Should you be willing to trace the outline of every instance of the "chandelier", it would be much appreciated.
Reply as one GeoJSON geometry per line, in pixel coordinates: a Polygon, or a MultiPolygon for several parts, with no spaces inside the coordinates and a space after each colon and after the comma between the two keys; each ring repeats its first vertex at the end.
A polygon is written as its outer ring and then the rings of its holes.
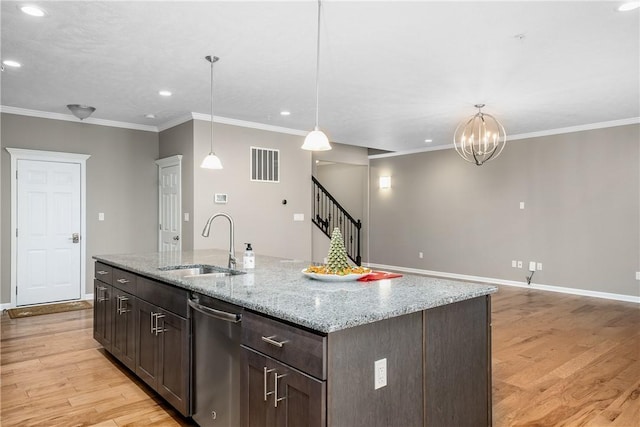
{"type": "Polygon", "coordinates": [[[475,115],[461,122],[456,129],[454,136],[454,145],[457,152],[463,159],[479,166],[498,157],[504,148],[506,143],[506,134],[504,128],[496,118],[481,111],[485,104],[475,104],[478,111],[475,115]]]}

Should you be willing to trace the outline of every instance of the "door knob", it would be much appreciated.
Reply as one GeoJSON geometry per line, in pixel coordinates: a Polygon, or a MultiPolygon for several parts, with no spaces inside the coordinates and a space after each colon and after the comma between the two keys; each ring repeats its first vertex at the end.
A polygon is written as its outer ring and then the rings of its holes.
{"type": "Polygon", "coordinates": [[[173,237],[173,240],[178,241],[180,239],[179,235],[177,235],[173,237]]]}
{"type": "Polygon", "coordinates": [[[79,243],[80,237],[79,233],[73,233],[71,239],[73,243],[79,243]]]}

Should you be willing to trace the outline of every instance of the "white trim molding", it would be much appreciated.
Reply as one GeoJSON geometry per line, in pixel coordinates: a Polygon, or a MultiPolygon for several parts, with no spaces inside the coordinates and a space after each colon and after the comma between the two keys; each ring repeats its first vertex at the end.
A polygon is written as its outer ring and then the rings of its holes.
{"type": "Polygon", "coordinates": [[[14,148],[5,148],[10,153],[11,161],[11,216],[10,220],[11,226],[10,232],[11,240],[10,250],[11,254],[10,274],[11,292],[10,308],[16,307],[17,300],[16,296],[17,280],[16,282],[17,264],[17,243],[16,239],[17,217],[17,180],[13,179],[16,175],[18,160],[30,160],[75,163],[80,165],[80,183],[81,211],[80,216],[81,222],[80,233],[81,237],[80,242],[80,287],[81,293],[80,299],[86,299],[86,195],[86,162],[90,155],[86,154],[44,151],[14,148]]]}
{"type": "Polygon", "coordinates": [[[582,289],[533,283],[529,285],[523,282],[459,274],[395,266],[372,263],[363,263],[365,266],[376,269],[397,271],[415,274],[440,277],[445,278],[500,285],[512,286],[538,290],[555,292],[567,294],[630,302],[640,304],[640,296],[602,292],[582,289]]]}
{"type": "MultiPolygon", "coordinates": [[[[635,124],[640,124],[640,117],[634,117],[632,118],[582,125],[540,131],[513,135],[508,135],[507,143],[511,141],[548,136],[584,131],[614,127],[635,124]]],[[[369,159],[375,159],[393,157],[425,152],[445,150],[455,148],[453,144],[447,144],[428,147],[378,154],[368,156],[369,159]]]]}

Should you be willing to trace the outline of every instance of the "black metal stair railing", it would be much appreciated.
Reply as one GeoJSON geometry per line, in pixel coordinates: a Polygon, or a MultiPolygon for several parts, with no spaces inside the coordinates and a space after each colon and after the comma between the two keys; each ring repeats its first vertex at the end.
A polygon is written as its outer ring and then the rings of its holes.
{"type": "Polygon", "coordinates": [[[339,228],[343,237],[348,257],[359,266],[361,265],[360,233],[362,225],[361,221],[353,218],[336,200],[319,182],[316,178],[312,176],[313,188],[313,223],[330,238],[334,228],[339,228]]]}

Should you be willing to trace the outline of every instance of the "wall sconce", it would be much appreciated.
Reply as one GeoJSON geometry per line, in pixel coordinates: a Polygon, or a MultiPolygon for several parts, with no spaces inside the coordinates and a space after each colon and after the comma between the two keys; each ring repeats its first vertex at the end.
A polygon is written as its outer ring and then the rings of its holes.
{"type": "Polygon", "coordinates": [[[380,176],[379,179],[379,188],[382,189],[390,189],[391,187],[391,177],[389,176],[380,176]]]}

